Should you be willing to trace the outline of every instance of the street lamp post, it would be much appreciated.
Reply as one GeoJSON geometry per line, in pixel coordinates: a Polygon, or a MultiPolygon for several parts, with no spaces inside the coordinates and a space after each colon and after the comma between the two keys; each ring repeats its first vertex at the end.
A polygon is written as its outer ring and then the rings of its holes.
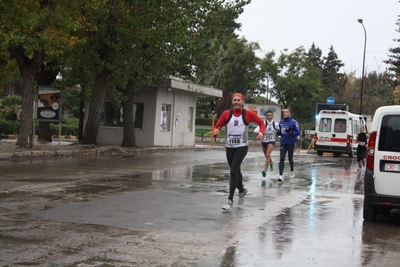
{"type": "Polygon", "coordinates": [[[365,61],[366,49],[367,35],[365,27],[363,23],[363,19],[358,19],[358,22],[362,25],[364,32],[364,37],[365,35],[364,42],[363,60],[362,69],[361,87],[360,94],[360,113],[358,114],[362,115],[363,107],[363,97],[364,85],[365,67],[365,61]]]}

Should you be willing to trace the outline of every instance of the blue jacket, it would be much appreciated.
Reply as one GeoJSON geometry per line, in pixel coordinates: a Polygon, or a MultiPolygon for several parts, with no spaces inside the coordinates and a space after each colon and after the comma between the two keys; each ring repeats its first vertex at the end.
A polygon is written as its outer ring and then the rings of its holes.
{"type": "Polygon", "coordinates": [[[278,135],[280,135],[281,136],[280,141],[281,144],[294,144],[298,139],[299,134],[300,136],[300,131],[299,126],[297,121],[291,117],[287,117],[289,118],[284,118],[280,121],[278,129],[278,135]]]}

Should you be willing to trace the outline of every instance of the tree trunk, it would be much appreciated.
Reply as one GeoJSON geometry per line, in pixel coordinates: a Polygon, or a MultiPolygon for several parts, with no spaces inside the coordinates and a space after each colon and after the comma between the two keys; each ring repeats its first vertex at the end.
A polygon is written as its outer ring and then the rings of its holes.
{"type": "Polygon", "coordinates": [[[108,78],[110,75],[109,71],[103,70],[101,74],[97,77],[94,88],[92,90],[92,96],[89,102],[89,108],[88,119],[84,128],[83,136],[82,141],[83,144],[97,144],[97,135],[100,122],[101,114],[102,109],[104,104],[106,92],[107,90],[108,78]]]}
{"type": "Polygon", "coordinates": [[[21,74],[23,82],[22,89],[23,89],[22,94],[22,106],[20,124],[17,142],[16,145],[22,148],[32,148],[33,144],[33,138],[32,134],[33,126],[33,115],[34,89],[34,77],[35,77],[34,73],[30,72],[27,70],[22,73],[21,74]]]}
{"type": "Polygon", "coordinates": [[[84,117],[84,106],[85,102],[82,97],[81,99],[79,111],[79,126],[78,141],[81,142],[83,138],[83,133],[84,117]]]}
{"type": "Polygon", "coordinates": [[[32,148],[33,144],[33,113],[34,93],[35,77],[45,57],[43,53],[35,51],[34,55],[32,59],[30,59],[24,55],[24,51],[20,49],[16,49],[9,52],[16,59],[19,70],[21,75],[22,81],[22,109],[21,113],[20,126],[16,145],[22,148],[32,148]]]}
{"type": "Polygon", "coordinates": [[[123,141],[121,145],[121,146],[126,147],[136,147],[135,131],[134,120],[133,107],[134,91],[135,87],[134,82],[130,81],[127,86],[127,87],[124,92],[127,98],[127,100],[123,102],[123,110],[124,132],[123,141]]]}
{"type": "Polygon", "coordinates": [[[43,140],[47,141],[52,142],[52,138],[50,124],[49,122],[41,121],[39,121],[38,136],[38,140],[43,140]]]}

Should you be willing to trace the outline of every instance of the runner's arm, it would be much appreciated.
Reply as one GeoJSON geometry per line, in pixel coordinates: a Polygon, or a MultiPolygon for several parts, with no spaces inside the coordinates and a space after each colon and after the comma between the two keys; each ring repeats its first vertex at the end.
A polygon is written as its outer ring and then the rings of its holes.
{"type": "Polygon", "coordinates": [[[221,115],[214,127],[213,131],[213,135],[215,136],[219,135],[221,129],[227,122],[227,120],[229,116],[229,110],[225,110],[221,115]]]}

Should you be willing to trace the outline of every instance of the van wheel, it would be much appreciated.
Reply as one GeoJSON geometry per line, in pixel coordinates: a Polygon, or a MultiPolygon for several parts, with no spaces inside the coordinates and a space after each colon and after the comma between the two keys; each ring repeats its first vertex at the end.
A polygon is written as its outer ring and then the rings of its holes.
{"type": "Polygon", "coordinates": [[[317,154],[318,156],[322,156],[323,155],[323,151],[317,150],[317,154]]]}
{"type": "Polygon", "coordinates": [[[376,222],[377,220],[377,214],[378,216],[377,208],[373,206],[368,204],[366,199],[364,197],[363,213],[363,217],[365,221],[376,222]]]}
{"type": "Polygon", "coordinates": [[[334,157],[340,157],[341,153],[339,152],[335,152],[333,153],[334,157]]]}

